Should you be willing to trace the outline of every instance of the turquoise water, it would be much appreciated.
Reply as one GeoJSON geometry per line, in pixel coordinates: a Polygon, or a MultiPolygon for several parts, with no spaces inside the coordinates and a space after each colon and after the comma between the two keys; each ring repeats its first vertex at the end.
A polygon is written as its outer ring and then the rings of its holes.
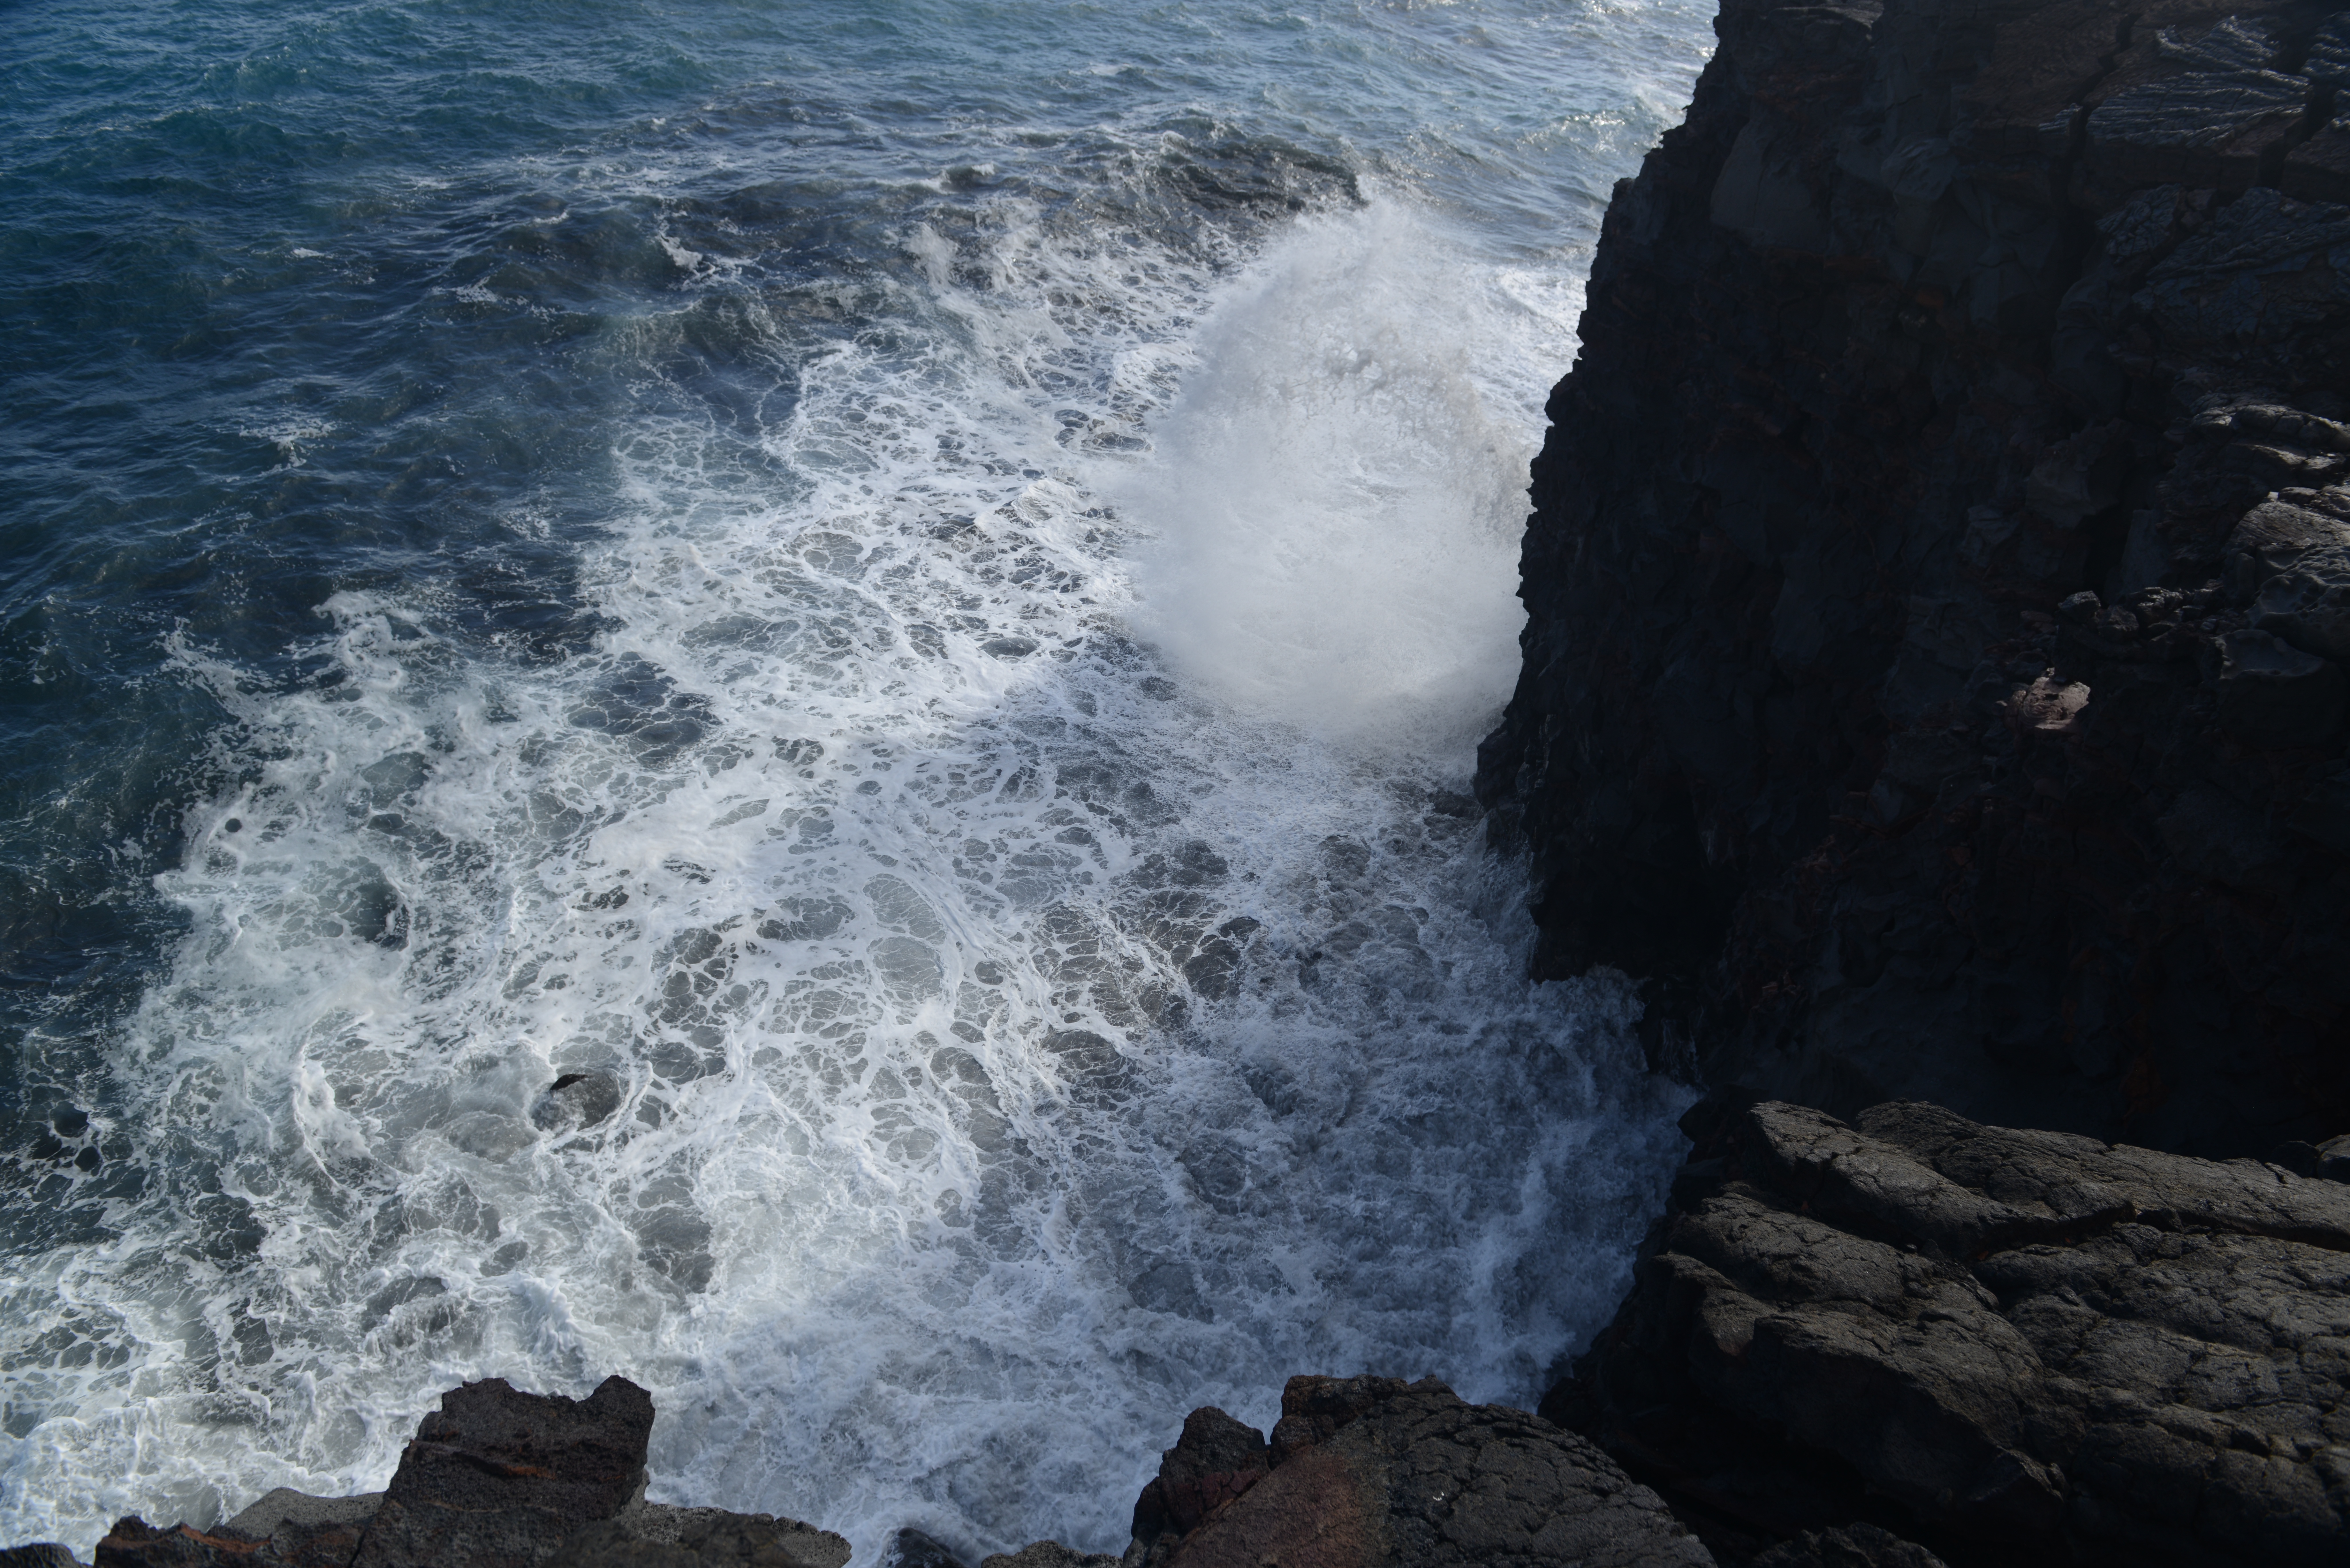
{"type": "Polygon", "coordinates": [[[1571,359],[1581,276],[1608,188],[1678,115],[1711,39],[1697,2],[1249,5],[61,5],[12,14],[0,163],[5,491],[0,493],[0,1539],[89,1542],[120,1513],[210,1521],[266,1490],[376,1487],[436,1391],[465,1376],[577,1393],[617,1369],[656,1392],[653,1496],[791,1512],[849,1532],[865,1558],[908,1522],[976,1553],[1045,1536],[1116,1551],[1132,1493],[1195,1403],[1265,1422],[1290,1371],[1436,1372],[1472,1397],[1530,1403],[1552,1363],[1604,1319],[1676,1149],[1671,1101],[1638,1075],[1617,992],[1523,984],[1512,868],[1487,860],[1461,790],[1515,670],[1514,539],[1545,389],[1571,359]]]}

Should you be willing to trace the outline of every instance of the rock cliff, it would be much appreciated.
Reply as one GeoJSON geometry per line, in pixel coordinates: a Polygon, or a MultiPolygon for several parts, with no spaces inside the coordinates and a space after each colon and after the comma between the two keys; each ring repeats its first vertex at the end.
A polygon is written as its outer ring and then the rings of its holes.
{"type": "Polygon", "coordinates": [[[1479,772],[1498,842],[1532,853],[1541,976],[1611,964],[1649,981],[1651,1052],[1673,1070],[1849,1115],[1887,1098],[1932,1098],[1969,1116],[2217,1156],[2263,1152],[2350,1127],[2350,780],[2344,721],[2350,611],[2350,21],[2335,4],[2127,0],[1729,0],[1689,119],[1615,194],[1594,266],[1577,364],[1554,393],[1523,555],[1524,671],[1479,772]]]}

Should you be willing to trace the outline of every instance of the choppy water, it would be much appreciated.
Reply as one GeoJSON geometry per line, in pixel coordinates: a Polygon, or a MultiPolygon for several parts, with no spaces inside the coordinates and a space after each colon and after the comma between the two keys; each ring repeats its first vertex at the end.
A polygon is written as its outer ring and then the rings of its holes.
{"type": "Polygon", "coordinates": [[[0,1539],[89,1542],[120,1512],[207,1521],[272,1486],[376,1487],[437,1390],[467,1376],[576,1393],[620,1370],[655,1392],[654,1496],[813,1517],[873,1551],[907,1522],[975,1553],[1043,1536],[1116,1551],[1133,1492],[1194,1404],[1266,1422],[1291,1371],[1438,1373],[1471,1397],[1530,1402],[1552,1362],[1605,1318],[1677,1147],[1671,1093],[1641,1078],[1617,991],[1523,983],[1513,868],[1489,861],[1462,790],[1514,672],[1516,536],[1544,389],[1565,366],[1600,203],[1683,104],[1709,38],[1702,0],[1105,4],[78,4],[11,12],[1,130],[0,942],[5,1052],[0,1539]]]}

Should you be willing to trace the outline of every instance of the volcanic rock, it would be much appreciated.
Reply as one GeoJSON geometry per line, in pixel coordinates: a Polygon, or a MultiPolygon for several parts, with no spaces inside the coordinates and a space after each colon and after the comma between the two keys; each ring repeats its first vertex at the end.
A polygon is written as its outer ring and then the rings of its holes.
{"type": "Polygon", "coordinates": [[[644,1459],[654,1409],[644,1389],[614,1376],[584,1400],[522,1393],[499,1378],[464,1385],[442,1396],[441,1410],[424,1417],[386,1492],[328,1500],[279,1488],[212,1530],[155,1527],[134,1516],[120,1521],[95,1550],[99,1568],[845,1568],[851,1551],[846,1539],[794,1520],[642,1502],[644,1459]]]}
{"type": "Polygon", "coordinates": [[[610,1518],[636,1497],[645,1482],[644,1453],[654,1414],[650,1397],[633,1383],[609,1376],[584,1401],[520,1393],[500,1378],[465,1385],[443,1396],[441,1411],[423,1418],[352,1561],[353,1568],[406,1568],[410,1564],[461,1562],[484,1568],[532,1568],[583,1523],[610,1518]]]}
{"type": "Polygon", "coordinates": [[[547,1562],[550,1568],[841,1568],[850,1556],[847,1542],[841,1537],[790,1519],[733,1513],[720,1510],[639,1504],[566,1538],[547,1562]]]}
{"type": "Polygon", "coordinates": [[[1645,1040],[1659,1067],[1849,1116],[1887,1098],[1931,1098],[1967,1115],[2207,1155],[2252,1155],[2350,1126],[2350,184],[2344,183],[2350,16],[2311,0],[1729,0],[1688,118],[1615,193],[1593,267],[1576,368],[1554,390],[1523,558],[1523,671],[1503,723],[1482,750],[1478,788],[1497,845],[1531,855],[1537,979],[1611,964],[1648,982],[1645,1040]]]}
{"type": "MultiPolygon", "coordinates": [[[[1851,1125],[1808,1107],[1714,1096],[1683,1121],[1699,1145],[1641,1254],[1633,1297],[1543,1409],[1590,1434],[1688,1515],[1751,1542],[1891,1523],[1951,1562],[2320,1564],[2344,1562],[2350,1543],[2350,1187],[2251,1160],[2205,1161],[2062,1134],[1982,1127],[1930,1104],[1874,1106],[1851,1125]]],[[[1869,1543],[1800,1542],[1790,1562],[1835,1562],[1869,1543]]]]}
{"type": "Polygon", "coordinates": [[[55,1542],[38,1542],[0,1550],[0,1568],[84,1568],[68,1549],[55,1542]]]}
{"type": "Polygon", "coordinates": [[[1127,1560],[1151,1568],[1250,1568],[1272,1561],[1292,1568],[1356,1568],[1359,1565],[1581,1564],[1593,1568],[1709,1568],[1713,1560],[1649,1489],[1632,1480],[1594,1444],[1520,1410],[1468,1405],[1435,1379],[1300,1377],[1289,1380],[1271,1443],[1216,1409],[1196,1411],[1137,1504],[1135,1546],[1127,1560]]]}
{"type": "Polygon", "coordinates": [[[1793,1541],[1772,1547],[1753,1559],[1752,1568],[1946,1568],[1939,1559],[1924,1548],[1873,1525],[1860,1523],[1805,1533],[1793,1541]]]}
{"type": "Polygon", "coordinates": [[[963,1559],[945,1543],[913,1527],[904,1527],[898,1532],[883,1552],[879,1568],[968,1568],[963,1559]]]}

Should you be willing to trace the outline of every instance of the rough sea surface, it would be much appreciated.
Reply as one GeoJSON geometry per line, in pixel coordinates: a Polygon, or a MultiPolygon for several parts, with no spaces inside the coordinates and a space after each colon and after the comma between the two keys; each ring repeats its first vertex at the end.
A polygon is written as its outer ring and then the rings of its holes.
{"type": "Polygon", "coordinates": [[[1611,1310],[1679,1147],[1676,1091],[1643,1077],[1620,985],[1524,983],[1522,874],[1486,854],[1465,781],[1516,671],[1515,544],[1545,389],[1572,359],[1581,279],[1608,188],[1679,114],[1711,40],[1704,0],[486,5],[67,2],[12,11],[0,57],[0,1540],[89,1543],[120,1513],[208,1522],[271,1487],[376,1488],[439,1390],[466,1377],[579,1394],[617,1370],[654,1391],[653,1497],[791,1513],[848,1532],[866,1562],[904,1523],[976,1553],[1042,1537],[1117,1551],[1133,1493],[1196,1404],[1266,1423],[1291,1372],[1438,1374],[1471,1398],[1523,1403],[1611,1310]]]}

